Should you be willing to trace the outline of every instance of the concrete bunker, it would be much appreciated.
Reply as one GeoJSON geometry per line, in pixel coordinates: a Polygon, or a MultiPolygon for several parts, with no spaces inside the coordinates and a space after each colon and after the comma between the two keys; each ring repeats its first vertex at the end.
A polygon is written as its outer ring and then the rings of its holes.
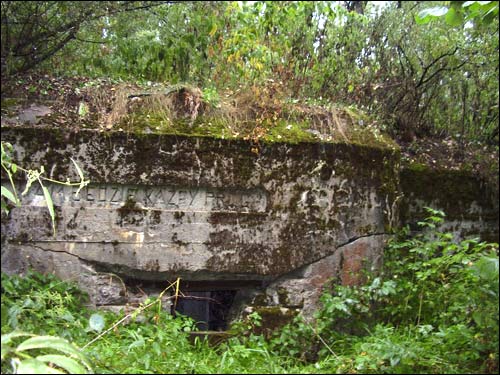
{"type": "MultiPolygon", "coordinates": [[[[158,295],[167,282],[181,278],[184,296],[171,311],[194,316],[200,329],[223,330],[236,318],[249,311],[259,311],[277,321],[283,322],[299,313],[310,315],[317,306],[323,285],[332,278],[347,284],[357,284],[363,268],[376,268],[380,263],[387,234],[399,222],[398,207],[402,193],[399,184],[399,153],[395,148],[344,143],[263,143],[257,149],[251,141],[149,134],[136,136],[117,132],[104,135],[91,131],[62,134],[58,129],[44,129],[41,137],[39,129],[17,127],[2,129],[2,139],[15,145],[15,161],[27,168],[50,166],[49,177],[61,180],[78,179],[68,157],[79,161],[91,183],[76,197],[72,188],[48,185],[56,210],[56,232],[54,236],[42,192],[34,188],[23,198],[22,205],[2,217],[2,271],[20,274],[30,267],[43,272],[53,272],[64,279],[76,280],[90,296],[92,305],[110,308],[118,308],[140,302],[145,295],[158,295]]],[[[496,215],[492,213],[498,228],[498,205],[496,215]]]]}

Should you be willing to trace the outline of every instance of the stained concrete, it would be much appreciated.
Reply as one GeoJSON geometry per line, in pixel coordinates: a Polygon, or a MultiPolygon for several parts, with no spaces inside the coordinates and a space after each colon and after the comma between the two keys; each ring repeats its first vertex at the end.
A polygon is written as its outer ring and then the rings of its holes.
{"type": "Polygon", "coordinates": [[[233,303],[232,317],[247,312],[278,308],[288,320],[300,312],[309,316],[318,305],[322,287],[329,280],[349,285],[361,282],[363,269],[375,269],[381,264],[384,244],[392,229],[401,224],[399,209],[403,201],[403,223],[411,220],[415,209],[409,207],[399,183],[399,152],[393,149],[343,143],[255,144],[249,141],[158,135],[139,135],[82,131],[74,133],[19,128],[2,128],[2,140],[11,142],[15,149],[14,159],[26,168],[46,167],[48,177],[62,180],[78,178],[69,158],[75,159],[92,183],[75,196],[76,189],[47,183],[56,208],[56,232],[54,236],[41,189],[35,186],[22,199],[22,206],[2,216],[2,271],[20,274],[30,267],[76,281],[90,294],[91,302],[98,306],[119,306],[135,301],[126,284],[130,280],[168,283],[178,278],[207,285],[213,282],[226,283],[226,289],[244,281],[254,286],[239,288],[233,303]]]}

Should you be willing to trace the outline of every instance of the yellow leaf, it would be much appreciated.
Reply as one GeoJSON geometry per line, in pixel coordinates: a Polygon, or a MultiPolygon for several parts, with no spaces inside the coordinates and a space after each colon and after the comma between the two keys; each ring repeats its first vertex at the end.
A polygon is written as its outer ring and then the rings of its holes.
{"type": "Polygon", "coordinates": [[[215,34],[217,30],[217,24],[214,23],[210,32],[209,31],[209,36],[212,37],[213,37],[214,33],[215,34]]]}

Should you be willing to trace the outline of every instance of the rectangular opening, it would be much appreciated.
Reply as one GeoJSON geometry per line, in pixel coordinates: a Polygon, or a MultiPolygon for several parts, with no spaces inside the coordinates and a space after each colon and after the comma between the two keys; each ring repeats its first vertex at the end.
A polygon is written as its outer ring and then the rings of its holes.
{"type": "Polygon", "coordinates": [[[230,310],[236,294],[238,290],[217,290],[215,291],[188,291],[184,292],[184,296],[179,297],[173,314],[178,313],[191,317],[196,323],[197,328],[202,331],[225,331],[228,327],[228,318],[230,310]]]}
{"type": "MultiPolygon", "coordinates": [[[[237,292],[242,292],[262,287],[262,281],[252,280],[211,280],[197,281],[181,280],[179,289],[181,293],[177,298],[176,302],[171,298],[163,304],[164,308],[170,311],[172,315],[181,314],[193,318],[199,331],[226,331],[229,327],[229,320],[234,316],[233,304],[238,294],[238,299],[242,296],[237,292]]],[[[170,281],[155,281],[130,278],[125,280],[128,292],[128,302],[137,301],[144,301],[146,297],[157,296],[163,291],[166,286],[170,285],[170,281]]],[[[173,296],[173,291],[169,291],[168,296],[173,296]]]]}

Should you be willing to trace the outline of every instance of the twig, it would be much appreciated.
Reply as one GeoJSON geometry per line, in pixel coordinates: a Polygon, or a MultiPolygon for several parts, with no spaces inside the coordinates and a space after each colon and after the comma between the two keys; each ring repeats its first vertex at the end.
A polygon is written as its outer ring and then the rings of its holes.
{"type": "Polygon", "coordinates": [[[339,358],[339,357],[324,340],[317,332],[313,326],[306,320],[303,321],[312,329],[314,333],[320,340],[334,357],[337,359],[339,358]]]}
{"type": "Polygon", "coordinates": [[[175,295],[169,297],[166,299],[173,299],[177,300],[179,292],[180,277],[174,282],[173,282],[159,294],[158,298],[152,302],[144,306],[142,306],[122,318],[105,331],[100,334],[85,345],[81,349],[83,350],[90,345],[98,340],[124,321],[132,316],[141,312],[153,305],[157,303],[161,303],[162,298],[164,293],[169,289],[175,285],[176,287],[175,295]]]}

